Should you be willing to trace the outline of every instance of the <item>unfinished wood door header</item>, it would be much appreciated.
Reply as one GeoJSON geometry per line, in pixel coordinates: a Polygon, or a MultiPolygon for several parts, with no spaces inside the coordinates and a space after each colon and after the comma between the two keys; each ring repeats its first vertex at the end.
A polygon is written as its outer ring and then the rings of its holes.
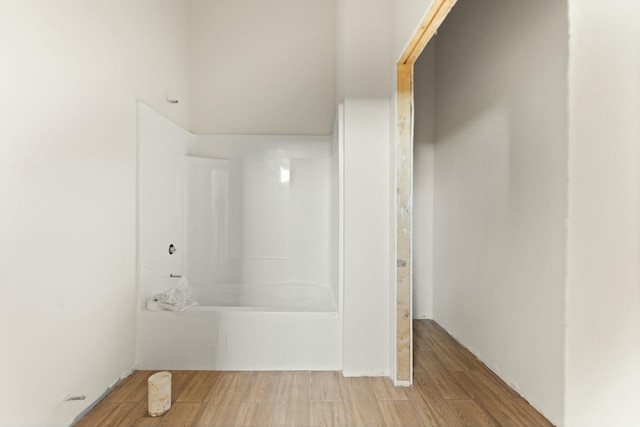
{"type": "Polygon", "coordinates": [[[457,0],[434,0],[434,1],[422,22],[399,60],[398,65],[404,64],[409,65],[413,65],[448,14],[455,4],[457,0]]]}

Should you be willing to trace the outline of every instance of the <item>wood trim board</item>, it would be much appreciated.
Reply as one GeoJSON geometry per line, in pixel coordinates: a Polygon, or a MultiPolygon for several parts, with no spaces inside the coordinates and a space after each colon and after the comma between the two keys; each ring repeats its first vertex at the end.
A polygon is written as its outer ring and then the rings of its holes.
{"type": "Polygon", "coordinates": [[[412,380],[412,243],[413,143],[414,116],[413,111],[413,74],[415,62],[455,4],[457,0],[434,0],[431,6],[401,57],[397,65],[397,75],[396,96],[397,104],[395,157],[396,161],[396,283],[396,373],[394,381],[396,385],[410,385],[412,380]]]}

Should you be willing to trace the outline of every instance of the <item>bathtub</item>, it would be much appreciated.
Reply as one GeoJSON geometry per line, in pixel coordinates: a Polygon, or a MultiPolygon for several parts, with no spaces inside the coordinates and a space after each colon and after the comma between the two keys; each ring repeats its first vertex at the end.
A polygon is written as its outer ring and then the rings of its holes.
{"type": "Polygon", "coordinates": [[[334,297],[329,286],[285,283],[281,284],[193,286],[192,297],[199,305],[181,314],[166,311],[152,312],[142,308],[139,313],[137,363],[140,369],[207,370],[341,370],[341,324],[334,297]]]}

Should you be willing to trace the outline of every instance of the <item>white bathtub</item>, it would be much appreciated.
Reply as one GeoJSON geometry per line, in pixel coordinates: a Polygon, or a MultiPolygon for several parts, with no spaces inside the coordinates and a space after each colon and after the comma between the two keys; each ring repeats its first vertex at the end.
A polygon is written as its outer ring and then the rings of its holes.
{"type": "Polygon", "coordinates": [[[259,370],[341,370],[341,323],[331,291],[329,286],[297,284],[229,285],[193,287],[192,297],[199,305],[181,314],[166,311],[152,312],[142,309],[139,314],[138,364],[141,369],[259,370]]]}

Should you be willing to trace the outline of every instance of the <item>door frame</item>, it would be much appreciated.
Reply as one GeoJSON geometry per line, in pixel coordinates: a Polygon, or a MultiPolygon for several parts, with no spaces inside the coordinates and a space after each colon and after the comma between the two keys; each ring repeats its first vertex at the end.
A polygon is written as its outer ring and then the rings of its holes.
{"type": "Polygon", "coordinates": [[[396,356],[396,366],[395,385],[411,385],[413,373],[412,364],[413,343],[412,332],[412,233],[413,160],[414,96],[413,83],[415,62],[455,4],[457,0],[434,0],[428,11],[397,64],[396,104],[396,144],[395,148],[396,198],[396,356]]]}

